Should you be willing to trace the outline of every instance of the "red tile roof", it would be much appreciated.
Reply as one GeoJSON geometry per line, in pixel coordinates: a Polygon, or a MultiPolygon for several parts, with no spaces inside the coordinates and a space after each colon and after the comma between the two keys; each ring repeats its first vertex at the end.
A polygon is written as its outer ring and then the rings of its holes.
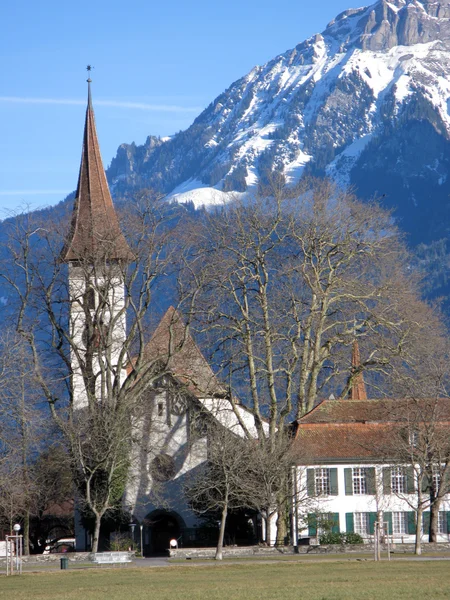
{"type": "Polygon", "coordinates": [[[89,86],[82,154],[77,190],[72,219],[71,230],[61,255],[62,260],[67,261],[106,259],[113,260],[133,260],[133,256],[120,228],[116,213],[112,201],[101,157],[95,123],[90,91],[90,80],[88,80],[89,86]]]}
{"type": "Polygon", "coordinates": [[[437,423],[437,431],[450,433],[450,398],[440,398],[438,399],[413,399],[353,401],[349,400],[325,400],[297,422],[296,440],[298,447],[299,464],[324,464],[337,461],[348,462],[360,461],[373,462],[387,461],[394,458],[395,453],[399,451],[399,443],[404,444],[399,438],[408,426],[433,421],[437,423]]]}

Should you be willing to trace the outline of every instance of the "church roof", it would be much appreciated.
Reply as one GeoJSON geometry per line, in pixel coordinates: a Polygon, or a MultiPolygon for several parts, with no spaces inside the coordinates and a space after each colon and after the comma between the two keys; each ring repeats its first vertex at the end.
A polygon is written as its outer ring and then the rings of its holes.
{"type": "Polygon", "coordinates": [[[144,350],[144,357],[153,362],[156,360],[161,361],[165,368],[197,398],[203,398],[226,395],[226,390],[219,382],[209,364],[193,339],[180,314],[174,307],[170,307],[163,317],[144,350]]]}
{"type": "Polygon", "coordinates": [[[104,259],[113,260],[132,260],[133,256],[121,230],[113,204],[102,161],[96,129],[90,89],[90,79],[88,79],[88,96],[80,170],[70,232],[61,256],[63,261],[92,260],[104,259]]]}

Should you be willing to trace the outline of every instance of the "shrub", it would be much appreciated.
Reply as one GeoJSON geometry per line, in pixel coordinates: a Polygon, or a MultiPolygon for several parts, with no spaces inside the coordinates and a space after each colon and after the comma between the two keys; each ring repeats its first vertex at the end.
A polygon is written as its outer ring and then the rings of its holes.
{"type": "Polygon", "coordinates": [[[319,540],[320,544],[326,545],[333,544],[341,544],[345,543],[345,535],[347,534],[341,533],[325,532],[320,536],[319,540]]]}
{"type": "Polygon", "coordinates": [[[357,533],[346,533],[345,536],[345,544],[362,544],[365,542],[364,541],[361,535],[357,533]]]}
{"type": "Polygon", "coordinates": [[[337,545],[348,544],[363,544],[363,539],[360,534],[356,533],[348,533],[340,532],[340,533],[328,531],[322,534],[319,539],[320,544],[325,545],[329,545],[333,544],[337,545]]]}

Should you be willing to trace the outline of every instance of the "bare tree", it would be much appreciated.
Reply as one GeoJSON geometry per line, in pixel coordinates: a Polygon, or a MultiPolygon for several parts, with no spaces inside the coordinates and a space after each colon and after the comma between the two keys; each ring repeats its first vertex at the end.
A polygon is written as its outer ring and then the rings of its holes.
{"type": "Polygon", "coordinates": [[[361,204],[349,193],[338,190],[328,182],[305,182],[295,194],[277,186],[269,196],[245,203],[237,201],[232,205],[207,214],[196,232],[197,254],[191,258],[189,283],[197,295],[196,312],[200,328],[214,351],[213,358],[229,383],[231,404],[240,395],[252,412],[260,443],[276,452],[278,436],[282,437],[286,421],[298,417],[312,409],[319,398],[329,390],[341,389],[344,397],[362,371],[373,371],[372,385],[375,394],[385,392],[400,370],[427,347],[428,327],[435,319],[430,309],[420,301],[417,282],[409,267],[408,255],[392,222],[390,215],[375,203],[361,204]],[[350,346],[355,339],[359,340],[364,358],[357,371],[349,371],[350,346]]]}
{"type": "Polygon", "coordinates": [[[5,329],[0,337],[0,436],[4,460],[1,466],[2,476],[2,497],[3,515],[10,526],[13,518],[20,520],[23,524],[24,546],[25,555],[29,553],[30,526],[30,517],[35,514],[37,489],[36,473],[34,467],[38,456],[48,444],[48,434],[50,430],[40,406],[42,399],[33,376],[32,359],[29,349],[22,338],[13,331],[5,329]]]}
{"type": "Polygon", "coordinates": [[[117,260],[116,239],[98,239],[95,252],[83,252],[71,258],[69,266],[61,258],[61,251],[68,237],[69,228],[68,219],[51,222],[32,214],[19,215],[9,223],[9,238],[1,276],[10,286],[17,333],[27,342],[32,358],[33,374],[48,405],[54,422],[65,437],[81,501],[96,516],[92,550],[97,551],[101,520],[106,512],[118,504],[130,471],[130,447],[138,429],[135,425],[140,417],[142,393],[157,379],[167,373],[171,356],[179,350],[183,340],[170,345],[164,358],[147,356],[144,351],[153,295],[160,279],[176,281],[177,266],[183,253],[176,223],[181,214],[150,193],[144,191],[128,202],[122,225],[130,248],[126,257],[117,260]]]}
{"type": "Polygon", "coordinates": [[[203,514],[220,509],[220,527],[215,557],[216,560],[222,560],[224,539],[227,517],[230,510],[252,506],[252,498],[249,492],[248,479],[253,458],[253,447],[248,440],[241,438],[220,425],[210,422],[208,430],[208,460],[200,469],[194,480],[189,483],[184,490],[191,505],[198,514],[203,514]]]}

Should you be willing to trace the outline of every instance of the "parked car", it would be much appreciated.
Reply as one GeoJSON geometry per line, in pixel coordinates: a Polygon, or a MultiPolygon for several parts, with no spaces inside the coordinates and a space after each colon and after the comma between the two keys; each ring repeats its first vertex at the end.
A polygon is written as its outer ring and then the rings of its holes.
{"type": "Polygon", "coordinates": [[[55,553],[59,553],[74,552],[75,550],[75,537],[71,538],[63,538],[56,540],[51,541],[47,540],[47,544],[45,547],[43,554],[46,555],[55,553]]]}

